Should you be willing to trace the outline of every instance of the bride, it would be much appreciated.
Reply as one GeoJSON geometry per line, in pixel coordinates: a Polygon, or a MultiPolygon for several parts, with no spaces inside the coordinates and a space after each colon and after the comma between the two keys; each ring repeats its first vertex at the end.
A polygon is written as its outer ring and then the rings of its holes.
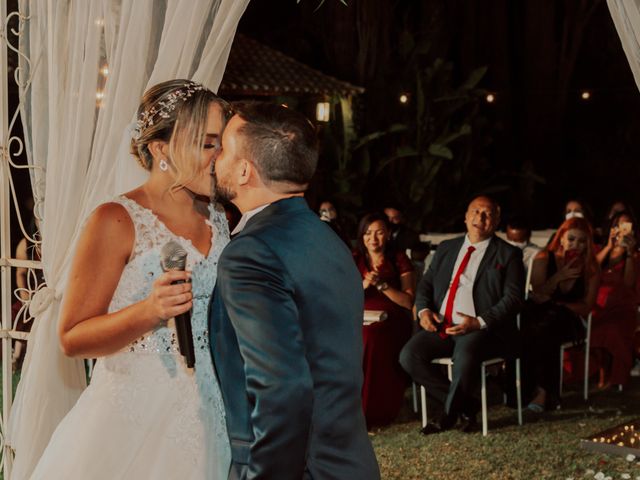
{"type": "Polygon", "coordinates": [[[186,80],[173,80],[151,87],[144,95],[132,133],[131,152],[150,173],[148,181],[136,189],[98,207],[89,218],[77,247],[59,325],[60,343],[66,355],[97,360],[90,385],[54,433],[31,478],[36,479],[141,479],[148,478],[227,479],[230,457],[222,400],[209,352],[207,328],[207,308],[215,282],[218,257],[229,237],[224,213],[198,200],[196,196],[211,194],[211,168],[217,154],[226,112],[225,103],[202,85],[186,80]],[[195,369],[188,368],[179,352],[172,317],[192,309],[192,328],[196,358],[195,369]],[[159,252],[168,241],[177,241],[188,253],[186,271],[162,272],[159,252]],[[172,286],[175,280],[192,280],[172,286]]]}

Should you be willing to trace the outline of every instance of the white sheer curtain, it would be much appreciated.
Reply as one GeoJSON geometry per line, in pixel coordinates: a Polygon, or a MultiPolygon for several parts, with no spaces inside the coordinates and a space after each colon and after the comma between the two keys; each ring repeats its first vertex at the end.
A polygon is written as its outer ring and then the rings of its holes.
{"type": "Polygon", "coordinates": [[[640,0],[606,0],[616,28],[621,40],[622,45],[628,60],[638,88],[640,88],[640,0]]]}
{"type": "Polygon", "coordinates": [[[73,405],[86,385],[83,361],[65,358],[61,353],[56,332],[58,315],[76,239],[87,216],[100,203],[142,182],[146,174],[128,154],[127,125],[133,120],[140,97],[147,86],[173,78],[193,78],[216,91],[220,83],[238,22],[250,0],[21,0],[20,9],[29,16],[26,34],[21,42],[21,50],[31,61],[30,69],[31,83],[22,93],[22,113],[30,163],[45,168],[36,170],[32,179],[36,204],[42,203],[42,258],[47,287],[32,300],[31,311],[36,313],[28,350],[7,433],[7,443],[16,451],[11,478],[17,480],[28,478],[57,424],[73,405]],[[104,82],[104,97],[99,106],[96,101],[96,91],[104,82]],[[109,72],[105,83],[99,71],[106,60],[109,72]]]}

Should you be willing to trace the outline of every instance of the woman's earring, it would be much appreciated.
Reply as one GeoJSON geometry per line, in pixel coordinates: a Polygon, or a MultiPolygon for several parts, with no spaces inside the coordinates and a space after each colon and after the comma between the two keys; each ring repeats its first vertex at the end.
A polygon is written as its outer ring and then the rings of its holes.
{"type": "Polygon", "coordinates": [[[159,167],[162,172],[167,171],[168,167],[168,163],[167,163],[166,159],[162,158],[159,162],[159,167]]]}

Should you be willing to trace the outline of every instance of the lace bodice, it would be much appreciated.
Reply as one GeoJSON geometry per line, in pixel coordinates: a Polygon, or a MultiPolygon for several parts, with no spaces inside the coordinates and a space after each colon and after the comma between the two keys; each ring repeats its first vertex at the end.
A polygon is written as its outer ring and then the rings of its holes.
{"type": "MultiPolygon", "coordinates": [[[[212,246],[206,257],[194,247],[191,241],[175,234],[168,229],[153,212],[122,195],[114,200],[125,208],[131,217],[135,231],[135,239],[131,257],[123,272],[109,307],[109,312],[117,311],[148,297],[155,279],[163,273],[160,263],[160,251],[168,241],[177,241],[188,251],[187,268],[192,271],[193,304],[192,315],[192,327],[195,351],[208,354],[207,310],[216,278],[217,262],[220,253],[228,241],[228,229],[223,211],[210,207],[210,219],[206,221],[212,230],[212,246]]],[[[126,347],[125,351],[136,352],[179,354],[175,330],[169,323],[138,339],[126,347]]]]}
{"type": "Polygon", "coordinates": [[[98,359],[93,370],[90,384],[73,408],[59,425],[31,478],[39,480],[86,478],[98,480],[153,478],[183,478],[189,480],[225,480],[228,476],[231,455],[226,426],[224,405],[208,346],[207,323],[208,304],[215,283],[217,260],[228,239],[228,228],[223,210],[211,209],[209,222],[212,232],[212,247],[207,256],[202,255],[189,241],[174,234],[151,212],[124,196],[113,200],[122,205],[130,215],[135,229],[135,240],[131,257],[124,269],[109,307],[111,313],[148,297],[154,281],[162,272],[160,265],[160,250],[169,241],[177,241],[188,251],[187,265],[192,271],[194,299],[191,320],[196,350],[195,369],[188,368],[178,349],[173,322],[156,329],[119,351],[98,359]],[[70,448],[75,455],[68,455],[70,448]]]}

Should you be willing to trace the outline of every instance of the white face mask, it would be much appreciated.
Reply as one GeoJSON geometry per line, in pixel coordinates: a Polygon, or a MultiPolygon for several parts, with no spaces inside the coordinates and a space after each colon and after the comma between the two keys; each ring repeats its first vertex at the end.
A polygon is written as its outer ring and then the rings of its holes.
{"type": "Polygon", "coordinates": [[[584,214],[582,212],[576,211],[571,211],[567,213],[566,212],[565,219],[568,220],[572,218],[584,218],[584,214]]]}
{"type": "Polygon", "coordinates": [[[527,246],[527,242],[517,242],[509,240],[507,240],[508,243],[522,250],[523,249],[527,246]]]}

